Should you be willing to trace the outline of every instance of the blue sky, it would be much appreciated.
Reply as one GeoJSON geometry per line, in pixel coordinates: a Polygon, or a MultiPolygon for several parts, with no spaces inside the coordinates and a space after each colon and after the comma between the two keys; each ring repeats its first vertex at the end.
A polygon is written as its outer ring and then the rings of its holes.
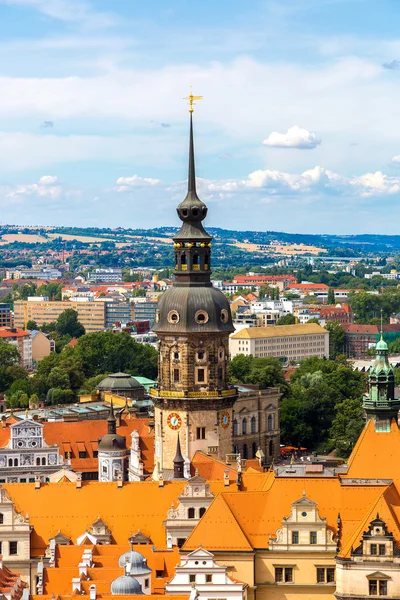
{"type": "Polygon", "coordinates": [[[187,156],[188,115],[184,100],[192,82],[194,93],[204,95],[195,112],[197,170],[199,194],[209,206],[208,224],[225,228],[342,233],[397,233],[400,214],[400,3],[396,0],[206,0],[199,2],[185,0],[0,0],[0,206],[2,223],[148,227],[176,224],[175,206],[184,197],[187,156]]]}

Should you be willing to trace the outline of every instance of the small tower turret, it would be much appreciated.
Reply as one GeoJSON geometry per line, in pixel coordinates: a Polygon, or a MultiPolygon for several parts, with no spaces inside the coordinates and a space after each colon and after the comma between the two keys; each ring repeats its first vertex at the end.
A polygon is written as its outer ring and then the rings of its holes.
{"type": "Polygon", "coordinates": [[[364,397],[363,404],[367,417],[373,419],[376,431],[389,431],[392,418],[398,421],[398,414],[400,407],[400,399],[395,399],[395,375],[394,370],[389,361],[389,351],[387,343],[384,341],[382,331],[381,336],[376,348],[376,358],[369,374],[369,395],[364,397]]]}
{"type": "Polygon", "coordinates": [[[116,420],[112,401],[111,400],[110,411],[107,419],[108,433],[99,439],[98,448],[98,481],[117,481],[120,475],[126,480],[126,470],[127,454],[126,437],[118,434],[116,430],[116,420]]]}

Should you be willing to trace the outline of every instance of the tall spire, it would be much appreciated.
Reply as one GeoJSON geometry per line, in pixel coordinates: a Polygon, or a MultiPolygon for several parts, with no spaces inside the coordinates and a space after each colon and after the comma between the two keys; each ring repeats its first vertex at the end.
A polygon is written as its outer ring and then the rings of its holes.
{"type": "Polygon", "coordinates": [[[192,193],[197,197],[196,189],[195,166],[194,148],[193,129],[193,121],[192,112],[190,112],[190,132],[189,155],[188,180],[188,194],[192,193]]]}
{"type": "Polygon", "coordinates": [[[182,479],[184,476],[184,459],[181,452],[180,437],[178,432],[177,437],[177,445],[176,454],[173,460],[174,468],[174,479],[182,479]]]}
{"type": "Polygon", "coordinates": [[[108,427],[108,434],[116,434],[116,421],[114,413],[113,402],[111,398],[110,410],[109,415],[107,419],[108,427]]]}

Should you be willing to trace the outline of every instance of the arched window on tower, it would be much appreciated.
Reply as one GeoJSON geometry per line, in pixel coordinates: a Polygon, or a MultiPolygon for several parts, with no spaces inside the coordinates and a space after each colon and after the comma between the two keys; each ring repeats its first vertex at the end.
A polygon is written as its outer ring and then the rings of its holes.
{"type": "Polygon", "coordinates": [[[267,430],[270,431],[268,432],[273,431],[274,427],[274,419],[272,414],[269,414],[267,420],[267,430]]]}
{"type": "Polygon", "coordinates": [[[244,444],[243,447],[242,457],[243,459],[247,459],[248,457],[248,453],[247,444],[244,444]]]}
{"type": "Polygon", "coordinates": [[[270,440],[269,445],[269,455],[270,457],[273,456],[274,452],[274,449],[273,442],[274,441],[270,440]]]}
{"type": "Polygon", "coordinates": [[[0,515],[0,524],[4,524],[4,516],[1,512],[0,515]]]}
{"type": "Polygon", "coordinates": [[[195,517],[195,508],[191,507],[188,510],[188,518],[190,519],[194,519],[195,517]]]}
{"type": "Polygon", "coordinates": [[[181,263],[182,265],[186,265],[187,259],[185,252],[182,252],[181,257],[181,263]]]}
{"type": "Polygon", "coordinates": [[[247,433],[247,420],[245,417],[242,421],[242,435],[248,434],[247,433]]]}
{"type": "Polygon", "coordinates": [[[251,433],[256,433],[257,431],[256,417],[254,415],[251,419],[251,433]]]}
{"type": "Polygon", "coordinates": [[[207,271],[209,264],[209,256],[208,252],[206,252],[204,258],[204,263],[205,263],[204,267],[207,271]]]}
{"type": "Polygon", "coordinates": [[[236,419],[234,419],[233,424],[233,435],[236,436],[238,435],[238,423],[236,419]]]}
{"type": "Polygon", "coordinates": [[[193,256],[193,265],[199,265],[200,263],[199,254],[198,256],[197,251],[193,256]]]}
{"type": "Polygon", "coordinates": [[[205,507],[201,507],[199,511],[199,514],[200,518],[205,514],[206,510],[206,508],[205,507]]]}
{"type": "Polygon", "coordinates": [[[36,459],[36,465],[39,466],[40,466],[40,459],[38,456],[36,459]]]}

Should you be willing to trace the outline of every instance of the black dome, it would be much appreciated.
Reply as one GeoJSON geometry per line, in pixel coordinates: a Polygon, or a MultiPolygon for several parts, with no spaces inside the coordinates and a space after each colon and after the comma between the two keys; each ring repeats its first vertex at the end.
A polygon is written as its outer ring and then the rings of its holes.
{"type": "Polygon", "coordinates": [[[234,330],[229,303],[224,294],[213,286],[201,287],[182,287],[169,288],[160,298],[156,315],[156,321],[153,326],[153,331],[157,333],[186,333],[190,332],[203,333],[233,332],[234,330]]]}

